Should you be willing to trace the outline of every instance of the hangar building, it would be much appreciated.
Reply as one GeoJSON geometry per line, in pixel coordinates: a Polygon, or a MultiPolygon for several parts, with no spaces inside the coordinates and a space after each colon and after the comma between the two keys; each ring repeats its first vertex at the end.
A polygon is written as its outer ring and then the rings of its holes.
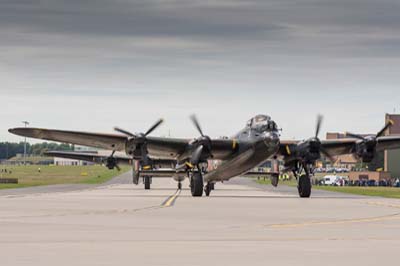
{"type": "MultiPolygon", "coordinates": [[[[395,149],[397,150],[389,150],[385,151],[384,156],[384,170],[390,172],[392,176],[392,177],[399,178],[400,176],[400,149],[395,149]]],[[[400,114],[386,114],[385,116],[385,120],[386,124],[390,119],[394,122],[394,126],[390,127],[386,134],[388,136],[399,136],[400,134],[400,114]]]]}

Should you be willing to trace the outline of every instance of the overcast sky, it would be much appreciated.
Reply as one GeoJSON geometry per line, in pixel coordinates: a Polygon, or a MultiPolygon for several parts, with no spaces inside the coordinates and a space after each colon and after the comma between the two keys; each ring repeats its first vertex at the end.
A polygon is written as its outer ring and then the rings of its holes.
{"type": "Polygon", "coordinates": [[[198,115],[204,131],[212,137],[235,134],[250,117],[260,113],[270,114],[283,130],[282,138],[306,138],[312,136],[317,113],[323,114],[325,118],[322,132],[331,131],[377,132],[383,125],[385,112],[400,112],[400,0],[256,0],[252,1],[124,0],[35,0],[0,0],[0,141],[17,141],[22,139],[7,133],[8,128],[22,125],[21,121],[28,120],[35,127],[111,132],[115,125],[135,132],[144,131],[159,117],[165,118],[165,123],[153,134],[195,138],[198,134],[187,117],[194,112],[198,115]]]}

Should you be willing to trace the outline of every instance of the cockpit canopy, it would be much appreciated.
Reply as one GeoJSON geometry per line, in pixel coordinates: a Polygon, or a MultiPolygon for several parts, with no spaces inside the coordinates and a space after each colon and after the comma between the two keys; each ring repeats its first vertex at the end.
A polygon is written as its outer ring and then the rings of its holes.
{"type": "Polygon", "coordinates": [[[270,116],[264,115],[258,115],[254,117],[247,122],[247,126],[259,132],[270,131],[277,131],[278,129],[276,123],[272,120],[270,116]]]}

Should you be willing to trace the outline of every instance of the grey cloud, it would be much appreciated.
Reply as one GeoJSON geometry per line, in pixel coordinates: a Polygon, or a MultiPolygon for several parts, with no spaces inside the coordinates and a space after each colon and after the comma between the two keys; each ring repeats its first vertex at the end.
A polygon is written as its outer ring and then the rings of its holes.
{"type": "Polygon", "coordinates": [[[26,5],[7,3],[2,6],[0,13],[1,28],[11,27],[17,30],[40,33],[54,33],[113,36],[193,36],[215,38],[239,37],[246,38],[253,36],[267,36],[285,29],[285,27],[264,21],[256,21],[247,13],[256,11],[237,8],[227,7],[214,9],[208,5],[204,6],[198,5],[194,6],[188,5],[183,2],[143,1],[134,2],[118,1],[114,2],[106,1],[41,1],[37,4],[35,0],[32,4],[26,5]]]}
{"type": "MultiPolygon", "coordinates": [[[[221,57],[244,52],[250,56],[259,56],[263,48],[266,54],[283,55],[301,52],[305,55],[348,56],[380,56],[386,51],[378,45],[380,38],[384,43],[391,35],[400,34],[400,15],[400,4],[395,0],[374,1],[370,0],[314,0],[292,1],[287,0],[259,1],[89,1],[70,0],[62,1],[57,0],[41,1],[3,1],[0,11],[0,33],[4,36],[0,45],[22,45],[63,47],[76,39],[81,40],[82,50],[96,42],[95,48],[108,47],[117,50],[126,48],[123,44],[110,43],[110,39],[124,38],[132,38],[132,43],[139,38],[149,38],[148,42],[143,42],[144,51],[150,51],[158,56],[166,53],[170,56],[183,55],[188,51],[206,55],[214,51],[221,57]],[[178,38],[182,41],[197,42],[207,47],[176,47],[175,53],[169,48],[167,52],[162,48],[154,49],[154,41],[158,38],[178,38]],[[374,40],[371,44],[366,36],[377,35],[378,41],[374,40]],[[366,53],[356,47],[360,44],[371,50],[366,53]],[[70,38],[71,42],[62,38],[70,38]],[[64,45],[57,42],[64,41],[64,45]],[[212,49],[206,45],[213,45],[212,49]]],[[[391,52],[398,57],[399,51],[392,47],[391,52]]],[[[129,48],[141,51],[136,45],[129,48]]],[[[121,39],[120,42],[128,41],[121,39]]]]}
{"type": "Polygon", "coordinates": [[[400,33],[399,0],[305,0],[299,1],[281,0],[227,1],[150,0],[142,1],[36,0],[0,0],[0,75],[2,82],[0,93],[55,95],[100,95],[106,97],[114,95],[135,96],[142,100],[153,91],[155,95],[176,95],[190,90],[203,92],[212,98],[217,90],[220,95],[243,90],[273,92],[280,89],[279,94],[286,90],[284,98],[297,92],[299,87],[312,91],[318,91],[326,86],[341,87],[363,84],[370,86],[386,82],[387,87],[398,82],[397,73],[388,72],[383,66],[399,69],[400,48],[397,37],[400,33]]]}

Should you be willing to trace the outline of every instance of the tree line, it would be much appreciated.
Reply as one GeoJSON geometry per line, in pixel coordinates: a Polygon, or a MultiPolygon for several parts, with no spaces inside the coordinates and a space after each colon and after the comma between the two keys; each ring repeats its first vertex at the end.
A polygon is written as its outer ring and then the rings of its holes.
{"type": "MultiPolygon", "coordinates": [[[[61,151],[74,151],[74,145],[66,144],[61,144],[50,142],[44,142],[42,143],[38,143],[34,144],[26,143],[26,153],[30,155],[43,155],[43,152],[56,150],[61,151]]],[[[16,142],[0,142],[0,159],[8,159],[13,157],[17,154],[24,154],[24,142],[14,143],[16,142]]]]}

